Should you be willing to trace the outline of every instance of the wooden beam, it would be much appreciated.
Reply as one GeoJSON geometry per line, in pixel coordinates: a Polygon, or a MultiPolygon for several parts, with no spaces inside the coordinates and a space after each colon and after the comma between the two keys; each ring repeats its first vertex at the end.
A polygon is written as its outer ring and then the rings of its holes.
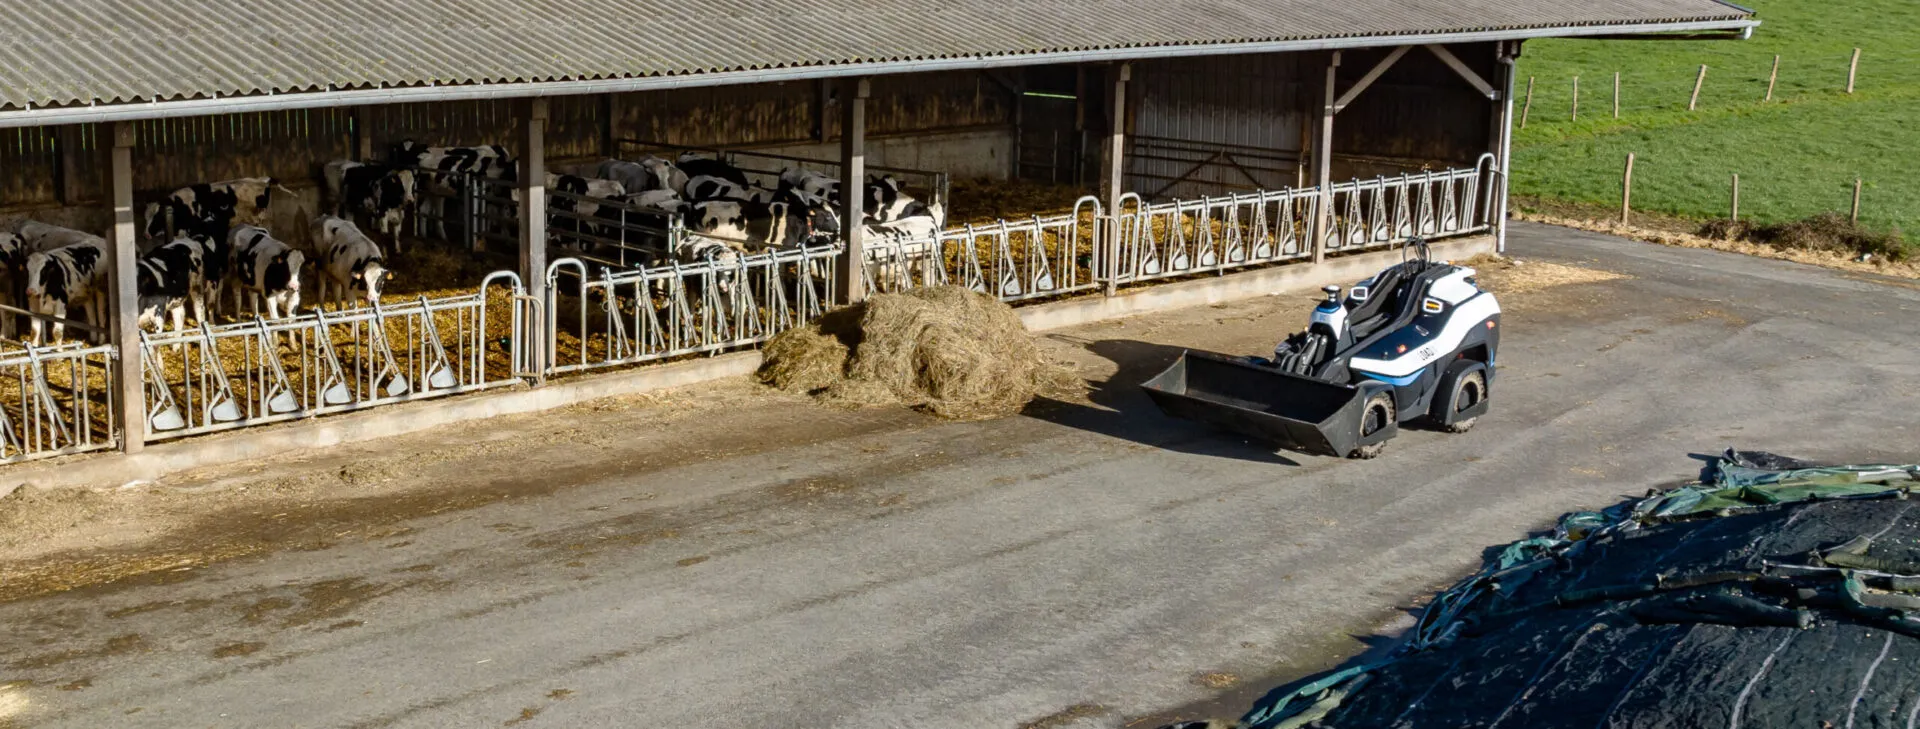
{"type": "Polygon", "coordinates": [[[1411,49],[1411,46],[1399,46],[1367,72],[1356,84],[1332,103],[1333,111],[1337,113],[1343,110],[1411,49]]]}
{"type": "Polygon", "coordinates": [[[1120,197],[1124,192],[1124,156],[1128,84],[1131,77],[1131,64],[1122,63],[1113,67],[1111,78],[1112,109],[1110,129],[1103,156],[1102,187],[1109,213],[1118,210],[1120,197]]]}
{"type": "Polygon", "coordinates": [[[121,448],[126,454],[138,453],[144,448],[147,432],[137,308],[135,213],[134,209],[131,150],[137,139],[133,122],[117,122],[108,127],[111,147],[109,152],[108,199],[112,201],[113,223],[109,244],[111,248],[109,298],[111,340],[120,354],[113,364],[116,418],[121,426],[121,448]]]}
{"type": "Polygon", "coordinates": [[[1337,112],[1335,104],[1335,89],[1337,81],[1337,70],[1341,62],[1341,52],[1336,50],[1332,53],[1326,70],[1324,87],[1325,103],[1319,131],[1319,143],[1314,153],[1317,169],[1317,182],[1319,197],[1319,214],[1315,216],[1314,235],[1312,242],[1312,260],[1316,263],[1324,262],[1326,233],[1331,229],[1332,217],[1332,198],[1330,186],[1330,171],[1333,121],[1337,112]]]}
{"type": "MultiPolygon", "coordinates": [[[[518,152],[519,164],[517,185],[519,197],[518,205],[521,276],[529,295],[544,302],[546,294],[546,278],[548,263],[547,202],[545,185],[546,169],[544,138],[549,116],[548,101],[544,98],[532,98],[523,107],[523,135],[518,152]]],[[[546,353],[535,352],[536,368],[543,370],[547,364],[546,353]]]]}
{"type": "Polygon", "coordinates": [[[871,84],[868,78],[854,78],[846,81],[841,94],[842,114],[841,141],[842,250],[837,280],[836,300],[843,304],[852,304],[863,300],[866,294],[863,237],[864,230],[866,105],[871,92],[871,84]]]}
{"type": "Polygon", "coordinates": [[[1423,46],[1438,57],[1458,75],[1476,89],[1481,95],[1490,100],[1497,99],[1498,95],[1496,90],[1484,79],[1443,46],[1436,44],[1427,44],[1423,46]]]}

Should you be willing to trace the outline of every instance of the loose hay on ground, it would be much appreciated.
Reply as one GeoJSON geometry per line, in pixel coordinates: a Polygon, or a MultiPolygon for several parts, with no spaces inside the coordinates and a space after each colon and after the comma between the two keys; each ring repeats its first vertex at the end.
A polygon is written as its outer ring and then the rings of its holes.
{"type": "Polygon", "coordinates": [[[1477,278],[1483,287],[1500,295],[1530,293],[1560,286],[1626,279],[1627,275],[1614,272],[1536,261],[1524,261],[1483,254],[1461,262],[1476,269],[1477,278]]]}
{"type": "Polygon", "coordinates": [[[858,305],[830,312],[814,325],[784,332],[767,343],[761,381],[788,391],[812,394],[825,401],[856,405],[900,404],[959,421],[987,419],[1015,414],[1038,395],[1071,390],[1078,382],[1068,369],[1045,358],[1015,312],[1002,302],[962,287],[941,286],[877,295],[858,305]]]}

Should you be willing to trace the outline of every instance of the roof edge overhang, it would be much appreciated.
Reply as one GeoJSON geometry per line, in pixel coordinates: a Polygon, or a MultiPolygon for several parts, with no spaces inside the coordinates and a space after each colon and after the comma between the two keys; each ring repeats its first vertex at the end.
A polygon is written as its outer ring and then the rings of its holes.
{"type": "Polygon", "coordinates": [[[1446,44],[1565,37],[1657,37],[1665,34],[1748,33],[1761,22],[1750,18],[1712,20],[1540,27],[1495,30],[1227,43],[1201,43],[1030,53],[964,56],[934,59],[829,64],[723,72],[562,81],[422,86],[260,94],[241,97],[108,104],[0,111],[0,128],[111,122],[255,112],[390,104],[599,94],[942,71],[971,70],[1045,64],[1119,62],[1162,58],[1334,50],[1428,44],[1446,44]]]}

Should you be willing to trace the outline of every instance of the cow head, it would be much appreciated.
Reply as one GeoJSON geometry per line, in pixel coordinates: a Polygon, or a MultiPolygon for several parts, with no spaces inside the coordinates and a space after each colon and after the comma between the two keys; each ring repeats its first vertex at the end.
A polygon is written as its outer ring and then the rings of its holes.
{"type": "Polygon", "coordinates": [[[647,171],[649,178],[649,189],[660,190],[669,190],[679,193],[683,191],[687,182],[687,176],[672,163],[659,157],[650,156],[638,163],[647,171]]]}
{"type": "Polygon", "coordinates": [[[300,291],[299,273],[305,262],[304,254],[297,250],[288,249],[274,256],[265,265],[263,278],[264,288],[269,291],[291,291],[296,292],[300,291]]]}
{"type": "Polygon", "coordinates": [[[376,260],[368,262],[353,274],[351,282],[352,287],[361,291],[366,301],[370,304],[377,305],[380,300],[381,293],[385,285],[393,276],[393,271],[385,269],[380,261],[376,260]]]}
{"type": "Polygon", "coordinates": [[[44,302],[51,300],[65,301],[68,297],[69,285],[65,268],[49,253],[42,252],[29,255],[26,261],[26,292],[29,307],[32,311],[46,313],[44,302]]]}
{"type": "Polygon", "coordinates": [[[7,232],[0,232],[0,259],[4,259],[9,266],[17,266],[23,263],[23,244],[18,234],[7,232]]]}
{"type": "Polygon", "coordinates": [[[170,200],[165,206],[158,202],[150,203],[144,208],[143,217],[145,222],[144,229],[145,235],[151,239],[163,239],[168,233],[166,211],[171,208],[177,210],[170,200]]]}

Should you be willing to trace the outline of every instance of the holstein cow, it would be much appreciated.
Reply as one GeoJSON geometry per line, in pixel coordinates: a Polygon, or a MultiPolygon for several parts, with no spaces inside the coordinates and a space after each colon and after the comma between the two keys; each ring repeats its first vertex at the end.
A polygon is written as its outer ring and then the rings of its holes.
{"type": "MultiPolygon", "coordinates": [[[[100,327],[104,319],[108,261],[108,246],[99,236],[87,236],[85,240],[48,251],[30,254],[26,262],[26,293],[29,311],[46,316],[69,318],[69,308],[82,307],[85,322],[100,327]]],[[[32,322],[32,341],[37,344],[43,341],[43,321],[35,318],[32,322]]],[[[52,335],[55,340],[64,340],[64,325],[54,322],[52,335]]]]}
{"type": "Polygon", "coordinates": [[[421,144],[413,140],[406,140],[392,146],[389,151],[388,164],[396,168],[419,168],[429,171],[417,181],[435,193],[420,200],[419,208],[428,214],[441,237],[446,238],[445,222],[447,218],[446,199],[457,195],[464,187],[464,174],[508,184],[517,180],[517,162],[505,148],[497,145],[466,147],[434,147],[421,144]]]}
{"type": "Polygon", "coordinates": [[[264,225],[274,189],[283,189],[273,178],[243,178],[219,182],[197,184],[175,190],[164,201],[148,204],[145,213],[145,232],[149,239],[164,240],[177,231],[196,232],[211,236],[223,235],[226,227],[237,225],[264,225]]]}
{"type": "Polygon", "coordinates": [[[644,248],[649,258],[643,264],[652,265],[673,255],[667,248],[668,232],[674,219],[683,217],[688,206],[672,190],[652,190],[643,192],[626,194],[609,199],[608,204],[599,206],[596,215],[607,222],[604,227],[612,228],[623,223],[628,227],[624,236],[629,248],[644,248]]]}
{"type": "Polygon", "coordinates": [[[256,315],[260,310],[263,297],[268,318],[275,319],[296,314],[300,298],[300,271],[306,261],[303,253],[274,238],[264,228],[248,225],[234,229],[229,240],[236,286],[235,295],[237,312],[241,290],[250,294],[256,315]]]}
{"type": "Polygon", "coordinates": [[[209,254],[211,241],[203,236],[188,237],[182,236],[136,259],[136,287],[138,295],[138,324],[141,328],[158,331],[163,323],[163,316],[170,318],[175,331],[183,330],[186,305],[191,303],[196,321],[206,322],[205,304],[204,262],[209,254]]]}
{"type": "MultiPolygon", "coordinates": [[[[0,274],[4,274],[6,303],[23,308],[31,308],[26,296],[27,260],[32,254],[44,252],[93,239],[92,235],[79,231],[24,219],[13,222],[0,230],[0,274]]],[[[9,315],[0,316],[0,336],[13,337],[17,334],[17,316],[9,315]]]]}
{"type": "Polygon", "coordinates": [[[319,270],[317,301],[321,306],[335,299],[343,301],[354,299],[356,294],[368,304],[378,305],[384,283],[391,278],[392,272],[384,267],[384,257],[377,243],[360,231],[351,221],[333,216],[319,216],[313,222],[313,237],[318,253],[317,263],[319,270]]]}
{"type": "Polygon", "coordinates": [[[788,168],[782,171],[780,178],[782,185],[810,198],[838,204],[840,196],[840,181],[822,173],[802,168],[788,168]]]}
{"type": "Polygon", "coordinates": [[[773,248],[790,248],[802,246],[812,241],[812,232],[807,210],[785,202],[763,203],[733,200],[710,200],[691,203],[684,214],[687,229],[702,236],[734,242],[742,250],[757,251],[773,248]]]}
{"type": "Polygon", "coordinates": [[[618,181],[628,193],[661,190],[671,190],[677,194],[685,189],[687,176],[670,162],[658,157],[650,156],[638,163],[615,159],[604,160],[595,168],[594,177],[618,181]]]}
{"type": "Polygon", "coordinates": [[[358,213],[365,213],[380,232],[389,237],[396,249],[400,249],[400,233],[407,213],[417,207],[418,199],[414,170],[337,159],[325,166],[325,177],[336,216],[348,217],[358,213]]]}
{"type": "Polygon", "coordinates": [[[605,201],[625,196],[626,191],[622,183],[614,180],[588,178],[548,173],[546,180],[549,214],[549,226],[552,230],[575,234],[564,239],[576,249],[585,243],[581,236],[589,235],[600,236],[602,232],[591,220],[597,216],[605,201]]]}
{"type": "Polygon", "coordinates": [[[904,186],[889,174],[877,180],[869,176],[865,215],[869,223],[883,224],[911,217],[934,217],[937,224],[944,224],[944,214],[936,207],[931,207],[904,192],[904,186]]]}

